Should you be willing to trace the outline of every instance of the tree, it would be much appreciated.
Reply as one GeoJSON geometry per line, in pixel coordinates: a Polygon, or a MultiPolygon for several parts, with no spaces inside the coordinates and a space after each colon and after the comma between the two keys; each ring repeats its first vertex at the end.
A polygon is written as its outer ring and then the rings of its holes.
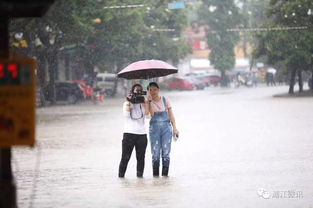
{"type": "Polygon", "coordinates": [[[284,28],[289,27],[293,27],[293,30],[270,31],[269,32],[258,35],[259,45],[255,52],[255,56],[258,57],[262,55],[266,55],[269,63],[275,64],[280,62],[284,63],[286,70],[290,75],[289,94],[294,94],[295,75],[298,74],[299,80],[299,91],[302,92],[303,88],[302,78],[301,74],[302,70],[312,70],[313,63],[313,59],[312,55],[313,51],[313,38],[311,34],[311,31],[304,28],[294,28],[299,26],[311,28],[313,23],[313,18],[311,14],[311,9],[313,5],[313,2],[304,0],[289,1],[275,0],[271,0],[267,12],[269,20],[264,26],[269,27],[279,27],[284,28]]]}
{"type": "MultiPolygon", "coordinates": [[[[159,59],[176,63],[190,51],[186,41],[181,36],[181,31],[187,25],[185,11],[172,11],[167,9],[167,3],[170,1],[158,1],[146,0],[144,7],[128,9],[112,9],[104,10],[99,16],[103,21],[96,26],[96,32],[92,41],[96,44],[95,53],[91,54],[89,59],[97,59],[95,62],[99,65],[101,65],[104,70],[115,73],[128,64],[132,62],[144,59],[159,59]],[[174,31],[158,31],[161,29],[165,30],[174,29],[174,31]]],[[[118,5],[124,5],[117,2],[111,1],[106,1],[105,6],[118,5]]],[[[135,4],[133,1],[128,4],[135,4]]]]}
{"type": "Polygon", "coordinates": [[[187,43],[185,39],[181,37],[181,33],[183,29],[187,26],[187,13],[185,9],[175,10],[171,10],[167,8],[168,3],[173,2],[169,0],[157,1],[157,2],[149,0],[151,7],[146,14],[144,18],[145,23],[146,27],[150,30],[143,40],[143,50],[141,56],[147,59],[152,58],[171,61],[175,64],[179,62],[180,59],[185,57],[190,51],[190,48],[187,43]],[[163,29],[170,31],[162,31],[163,29]],[[160,29],[161,31],[157,31],[160,29]]]}
{"type": "Polygon", "coordinates": [[[167,9],[167,4],[171,1],[167,0],[159,1],[146,0],[144,2],[145,6],[133,9],[108,10],[102,13],[103,17],[102,17],[105,21],[98,26],[97,40],[95,41],[102,45],[101,52],[106,54],[106,56],[102,58],[102,63],[115,63],[112,65],[125,65],[131,62],[143,59],[160,59],[176,63],[190,51],[186,41],[181,36],[181,31],[187,24],[187,18],[184,10],[176,10],[174,11],[167,9]]]}
{"type": "MultiPolygon", "coordinates": [[[[269,1],[270,0],[265,0],[261,1],[257,0],[239,0],[238,2],[240,9],[240,13],[242,14],[243,18],[243,28],[250,28],[248,29],[259,28],[266,20],[266,16],[264,12],[268,5],[269,1]]],[[[244,56],[250,58],[248,59],[252,59],[251,62],[251,66],[253,65],[254,61],[253,57],[251,56],[252,54],[248,50],[248,46],[255,48],[257,41],[255,37],[255,33],[253,31],[249,32],[245,31],[240,33],[240,34],[242,41],[242,49],[243,47],[244,56]]]]}
{"type": "Polygon", "coordinates": [[[239,34],[227,31],[227,29],[235,28],[240,26],[242,22],[242,17],[239,12],[239,8],[235,5],[233,0],[203,0],[203,5],[200,9],[199,13],[202,23],[208,26],[207,37],[208,45],[211,51],[209,59],[216,69],[220,70],[222,74],[222,79],[221,86],[227,86],[225,72],[233,68],[235,64],[235,59],[234,46],[238,43],[239,39],[239,34]]]}
{"type": "Polygon", "coordinates": [[[71,0],[67,1],[57,0],[54,4],[43,18],[39,19],[23,19],[12,22],[11,30],[12,34],[21,31],[28,40],[30,46],[26,54],[38,57],[40,68],[38,72],[42,85],[45,85],[45,78],[44,69],[48,64],[50,81],[53,83],[57,73],[57,62],[58,58],[67,55],[63,52],[70,48],[75,55],[75,60],[84,69],[85,73],[93,75],[93,69],[96,64],[103,70],[115,73],[119,69],[131,62],[143,59],[160,59],[176,63],[189,52],[188,44],[181,36],[181,30],[187,25],[185,10],[175,11],[167,9],[167,3],[171,2],[167,0],[154,1],[150,0],[140,1],[127,0],[122,2],[117,0],[98,1],[94,0],[71,0]],[[104,9],[104,6],[115,6],[132,5],[134,4],[144,4],[144,7],[128,8],[104,9]],[[174,29],[174,31],[162,32],[156,29],[174,29]],[[35,40],[40,40],[41,44],[34,45],[35,40]],[[55,40],[51,44],[51,39],[55,40]]]}
{"type": "MultiPolygon", "coordinates": [[[[59,50],[68,44],[78,44],[83,42],[87,36],[93,33],[93,29],[89,23],[93,13],[96,8],[95,1],[91,0],[84,1],[80,0],[75,0],[67,1],[57,0],[50,8],[46,15],[39,19],[31,18],[14,20],[11,24],[11,33],[14,34],[18,32],[23,32],[24,36],[28,40],[29,46],[26,51],[27,55],[35,56],[37,59],[39,68],[37,72],[40,86],[44,87],[46,83],[45,79],[46,75],[45,70],[48,65],[49,81],[52,87],[54,84],[58,71],[59,50]],[[86,4],[93,9],[87,9],[82,5],[86,4]]],[[[55,92],[54,87],[52,88],[51,99],[53,104],[55,101],[55,92]]]]}

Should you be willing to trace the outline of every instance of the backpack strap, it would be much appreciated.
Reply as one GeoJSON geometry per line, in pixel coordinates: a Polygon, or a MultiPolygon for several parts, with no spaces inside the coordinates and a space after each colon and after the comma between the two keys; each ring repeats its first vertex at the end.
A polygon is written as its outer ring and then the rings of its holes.
{"type": "Polygon", "coordinates": [[[163,104],[165,108],[165,112],[166,111],[168,110],[167,105],[167,104],[166,100],[164,96],[162,96],[163,104]]]}

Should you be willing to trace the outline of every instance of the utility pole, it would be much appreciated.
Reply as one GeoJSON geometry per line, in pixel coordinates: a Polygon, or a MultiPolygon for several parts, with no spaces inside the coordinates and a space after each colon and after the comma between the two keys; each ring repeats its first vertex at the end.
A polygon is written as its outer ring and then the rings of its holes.
{"type": "MultiPolygon", "coordinates": [[[[12,172],[11,161],[11,147],[6,147],[8,148],[1,148],[0,151],[0,203],[0,207],[7,208],[15,208],[17,207],[16,198],[16,189],[12,172]]],[[[0,17],[0,58],[8,58],[9,56],[9,33],[8,29],[9,23],[9,18],[5,17],[0,17]]]]}
{"type": "MultiPolygon", "coordinates": [[[[243,48],[244,58],[247,58],[247,36],[246,32],[243,32],[243,48]]],[[[243,11],[244,15],[247,15],[247,0],[243,0],[243,11]]],[[[244,28],[247,28],[247,25],[249,25],[249,20],[248,18],[248,23],[246,24],[245,22],[244,28]]]]}

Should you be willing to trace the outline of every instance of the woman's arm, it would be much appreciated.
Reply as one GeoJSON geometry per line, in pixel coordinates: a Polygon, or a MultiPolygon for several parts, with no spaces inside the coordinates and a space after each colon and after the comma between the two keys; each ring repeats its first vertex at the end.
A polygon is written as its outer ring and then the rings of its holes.
{"type": "Polygon", "coordinates": [[[178,136],[179,135],[179,131],[178,131],[176,126],[176,122],[173,111],[172,112],[172,108],[168,108],[168,110],[170,121],[173,127],[173,134],[178,136]]]}
{"type": "Polygon", "coordinates": [[[128,101],[131,97],[131,96],[130,92],[127,96],[127,101],[124,102],[123,107],[123,112],[130,112],[132,107],[132,104],[128,101]]]}
{"type": "Polygon", "coordinates": [[[154,112],[151,106],[152,99],[150,95],[149,94],[147,104],[148,108],[147,108],[149,112],[151,117],[154,115],[154,112]]]}
{"type": "Polygon", "coordinates": [[[150,113],[150,104],[149,100],[145,100],[144,107],[145,105],[145,114],[147,117],[150,113]]]}
{"type": "Polygon", "coordinates": [[[131,103],[127,101],[125,101],[123,107],[125,111],[130,112],[131,110],[131,103]]]}
{"type": "Polygon", "coordinates": [[[125,101],[123,105],[123,115],[127,117],[130,117],[130,112],[132,107],[130,102],[126,101],[125,101]]]}

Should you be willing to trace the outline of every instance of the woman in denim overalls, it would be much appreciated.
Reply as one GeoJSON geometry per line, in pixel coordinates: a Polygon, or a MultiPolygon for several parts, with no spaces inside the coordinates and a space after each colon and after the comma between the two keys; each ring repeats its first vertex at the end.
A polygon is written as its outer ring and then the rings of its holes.
{"type": "Polygon", "coordinates": [[[159,96],[159,88],[158,83],[152,82],[148,84],[149,95],[150,93],[149,102],[149,109],[151,116],[149,131],[150,140],[152,157],[153,172],[153,176],[159,176],[160,154],[162,154],[162,176],[168,176],[169,167],[170,161],[170,155],[172,136],[174,135],[178,137],[179,132],[177,131],[174,115],[171,106],[169,102],[166,98],[159,96]]]}

